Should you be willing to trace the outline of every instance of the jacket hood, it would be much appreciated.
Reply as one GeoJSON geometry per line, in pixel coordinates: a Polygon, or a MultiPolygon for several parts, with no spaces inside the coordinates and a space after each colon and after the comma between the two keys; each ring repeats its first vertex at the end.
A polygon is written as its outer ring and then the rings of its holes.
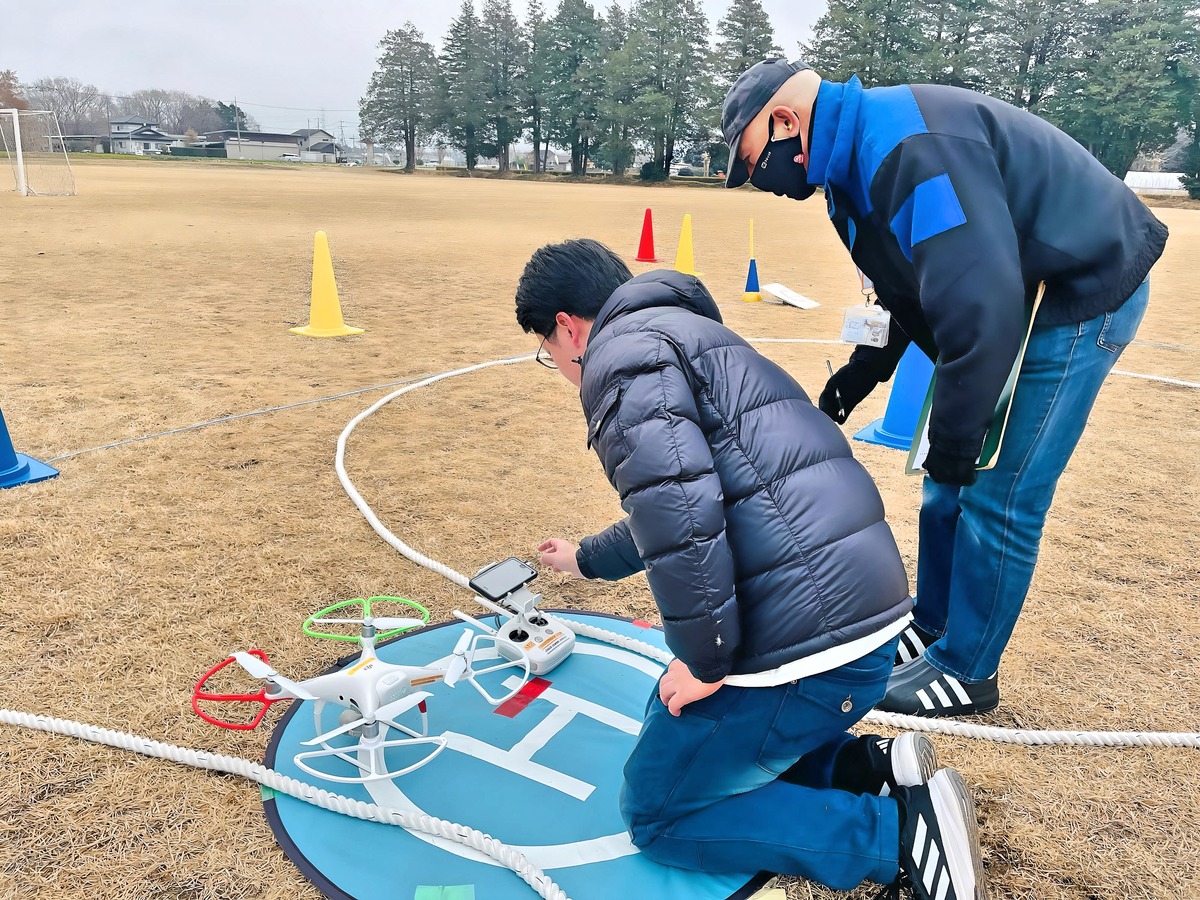
{"type": "Polygon", "coordinates": [[[700,281],[694,276],[663,269],[644,273],[625,283],[614,292],[601,308],[591,329],[591,340],[610,322],[622,316],[644,309],[659,307],[678,307],[721,323],[722,317],[712,296],[700,281]]]}

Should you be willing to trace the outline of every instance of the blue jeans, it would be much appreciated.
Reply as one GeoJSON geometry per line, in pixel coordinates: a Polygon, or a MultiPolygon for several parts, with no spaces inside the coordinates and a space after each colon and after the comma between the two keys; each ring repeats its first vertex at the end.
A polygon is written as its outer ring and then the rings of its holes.
{"type": "Polygon", "coordinates": [[[925,653],[935,668],[970,684],[984,681],[996,672],[1031,583],[1045,520],[1059,479],[1080,438],[1100,387],[1126,345],[1133,339],[1147,307],[1150,286],[1147,279],[1118,310],[1078,324],[1033,327],[1015,393],[1000,455],[994,469],[981,471],[975,484],[962,489],[925,479],[920,517],[915,623],[928,633],[941,636],[925,653]]]}
{"type": "Polygon", "coordinates": [[[635,845],[650,859],[661,864],[709,872],[766,871],[798,875],[845,891],[865,880],[888,884],[898,875],[898,804],[893,798],[854,794],[830,788],[836,751],[855,738],[845,732],[883,697],[897,641],[893,640],[864,657],[832,671],[779,686],[745,688],[726,685],[707,698],[685,706],[677,718],[658,700],[658,689],[651,695],[640,736],[625,768],[620,808],[635,845]],[[789,782],[778,777],[790,769],[789,782]]]}

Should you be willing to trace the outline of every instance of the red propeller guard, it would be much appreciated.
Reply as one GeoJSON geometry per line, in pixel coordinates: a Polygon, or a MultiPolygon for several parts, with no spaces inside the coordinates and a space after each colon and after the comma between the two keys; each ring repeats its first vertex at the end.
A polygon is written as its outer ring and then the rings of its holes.
{"type": "MultiPolygon", "coordinates": [[[[267,696],[265,684],[256,694],[212,693],[202,690],[211,677],[236,661],[235,656],[230,656],[207,671],[195,685],[192,697],[192,707],[198,716],[208,723],[218,727],[234,730],[252,730],[259,725],[271,704],[288,698],[271,698],[267,696]],[[220,720],[204,712],[199,705],[201,701],[250,703],[261,704],[261,708],[250,723],[237,723],[220,720]]],[[[264,651],[253,649],[248,652],[269,665],[268,658],[264,651]]]]}

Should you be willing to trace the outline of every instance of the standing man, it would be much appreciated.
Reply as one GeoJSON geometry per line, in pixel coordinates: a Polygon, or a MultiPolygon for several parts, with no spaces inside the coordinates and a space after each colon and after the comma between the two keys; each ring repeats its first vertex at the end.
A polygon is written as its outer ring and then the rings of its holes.
{"type": "Polygon", "coordinates": [[[990,711],[999,703],[997,669],[1029,588],[1046,515],[1059,478],[1076,446],[1102,382],[1139,327],[1149,296],[1148,272],[1163,251],[1168,231],[1127,187],[1070,137],[1032,114],[968,90],[926,84],[865,90],[856,77],[843,84],[824,81],[804,63],[771,58],[748,69],[731,88],[724,103],[722,128],[731,150],[726,187],[750,183],[766,191],[801,201],[823,186],[830,219],[859,269],[872,280],[880,304],[893,315],[887,346],[860,346],[826,384],[818,406],[839,424],[876,385],[890,379],[906,345],[913,341],[937,365],[922,507],[914,621],[902,636],[895,669],[879,709],[928,716],[952,716],[990,711]],[[996,467],[977,472],[975,463],[1025,332],[1025,311],[1043,283],[1046,289],[1028,341],[996,467]]]}
{"type": "Polygon", "coordinates": [[[616,255],[593,240],[577,240],[541,247],[527,263],[515,297],[518,324],[541,340],[537,359],[578,387],[589,439],[628,517],[577,545],[555,537],[540,546],[541,563],[580,577],[619,579],[643,570],[662,617],[665,640],[676,657],[648,699],[645,721],[625,769],[620,808],[635,846],[659,864],[710,872],[771,871],[803,876],[844,891],[866,881],[910,884],[917,900],[982,900],[987,895],[971,795],[957,772],[936,768],[932,743],[922,734],[856,737],[846,731],[882,698],[910,605],[906,575],[874,483],[843,437],[790,376],[725,327],[709,291],[693,276],[655,270],[635,278],[616,255]]]}

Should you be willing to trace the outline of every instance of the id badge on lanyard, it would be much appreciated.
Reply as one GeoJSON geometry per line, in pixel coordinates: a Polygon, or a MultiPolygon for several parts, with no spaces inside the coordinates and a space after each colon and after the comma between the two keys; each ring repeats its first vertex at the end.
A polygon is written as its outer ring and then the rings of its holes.
{"type": "Polygon", "coordinates": [[[866,299],[864,305],[848,308],[845,312],[840,338],[844,342],[881,348],[887,345],[890,331],[891,313],[875,303],[873,283],[862,271],[858,270],[863,295],[866,299]]]}

